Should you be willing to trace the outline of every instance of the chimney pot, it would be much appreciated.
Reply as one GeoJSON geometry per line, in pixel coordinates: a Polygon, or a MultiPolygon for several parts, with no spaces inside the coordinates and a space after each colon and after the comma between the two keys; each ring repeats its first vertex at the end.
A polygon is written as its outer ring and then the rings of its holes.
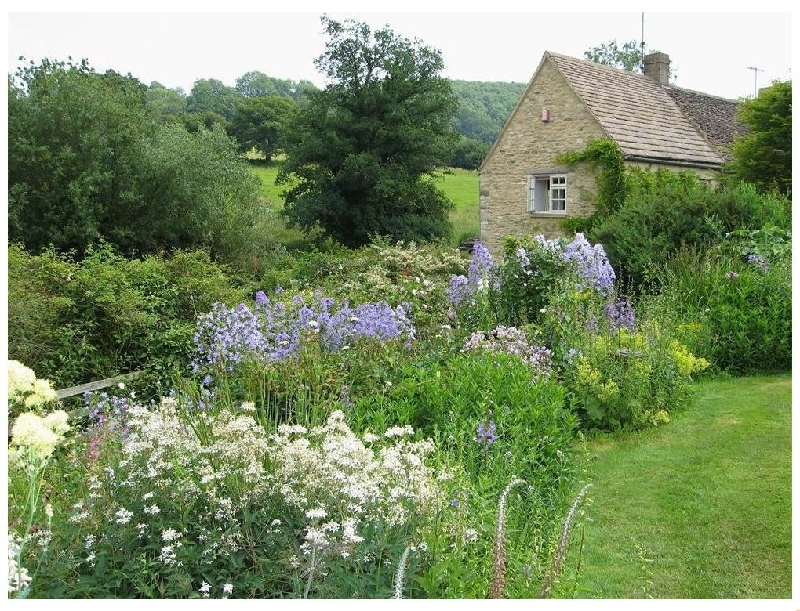
{"type": "Polygon", "coordinates": [[[670,60],[667,54],[660,52],[654,52],[643,57],[643,71],[644,75],[652,79],[662,85],[669,85],[669,76],[670,60]]]}

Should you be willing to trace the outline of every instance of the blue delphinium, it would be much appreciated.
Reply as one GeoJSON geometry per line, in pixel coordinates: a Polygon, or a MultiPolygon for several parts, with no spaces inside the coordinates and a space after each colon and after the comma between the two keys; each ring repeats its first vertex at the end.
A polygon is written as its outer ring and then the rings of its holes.
{"type": "Polygon", "coordinates": [[[592,246],[582,233],[576,233],[574,240],[565,246],[563,255],[566,261],[574,261],[577,265],[577,270],[580,278],[579,289],[592,288],[602,295],[609,295],[614,289],[614,284],[616,277],[615,273],[602,246],[598,244],[592,246]]]}
{"type": "Polygon", "coordinates": [[[481,423],[478,427],[476,441],[481,445],[487,448],[493,444],[497,440],[496,431],[496,426],[494,422],[490,420],[488,424],[481,423]]]}
{"type": "Polygon", "coordinates": [[[615,302],[611,301],[605,305],[605,316],[612,330],[615,331],[624,328],[631,332],[635,332],[635,312],[625,297],[620,297],[615,302]]]}
{"type": "Polygon", "coordinates": [[[456,306],[460,305],[466,300],[484,289],[491,288],[496,290],[500,287],[496,272],[496,267],[488,250],[482,243],[476,243],[473,248],[467,276],[460,275],[451,277],[448,289],[448,297],[451,304],[456,306]]]}
{"type": "Polygon", "coordinates": [[[273,302],[260,290],[256,295],[255,310],[251,310],[243,303],[231,309],[217,303],[211,312],[199,318],[194,340],[197,348],[197,355],[193,364],[194,371],[198,372],[207,366],[225,366],[230,372],[237,363],[247,360],[264,363],[278,361],[298,356],[306,335],[312,333],[320,339],[321,347],[330,352],[336,352],[363,338],[373,338],[382,342],[403,338],[409,343],[415,338],[415,329],[409,317],[410,305],[402,304],[393,309],[387,302],[361,304],[353,309],[345,299],[337,307],[334,299],[317,295],[307,302],[303,295],[295,295],[288,306],[281,302],[273,302]]]}

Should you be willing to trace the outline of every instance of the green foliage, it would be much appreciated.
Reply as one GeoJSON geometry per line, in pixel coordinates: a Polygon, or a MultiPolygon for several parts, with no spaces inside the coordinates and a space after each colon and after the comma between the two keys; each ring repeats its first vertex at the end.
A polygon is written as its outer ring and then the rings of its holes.
{"type": "Polygon", "coordinates": [[[453,120],[455,128],[461,136],[469,140],[477,140],[489,146],[495,141],[526,87],[526,83],[504,82],[487,82],[452,80],[451,85],[454,94],[458,100],[458,111],[453,120]]]}
{"type": "Polygon", "coordinates": [[[454,149],[452,159],[450,163],[450,167],[473,170],[478,169],[489,150],[490,145],[476,139],[462,136],[454,149]]]}
{"type": "Polygon", "coordinates": [[[141,142],[152,134],[154,127],[147,115],[144,104],[144,86],[133,78],[96,74],[86,63],[70,64],[43,60],[39,66],[32,65],[18,70],[9,91],[9,240],[24,242],[29,249],[38,250],[51,243],[60,249],[81,248],[96,240],[114,225],[116,209],[129,209],[137,204],[134,195],[139,187],[135,169],[142,159],[141,142]]]}
{"type": "Polygon", "coordinates": [[[179,121],[187,112],[187,101],[183,90],[179,88],[169,89],[157,82],[152,82],[145,93],[145,103],[151,113],[167,121],[179,121]]]}
{"type": "Polygon", "coordinates": [[[185,113],[181,118],[182,123],[188,132],[193,133],[198,133],[201,129],[212,130],[217,126],[227,130],[229,123],[222,115],[210,110],[205,111],[185,113]]]}
{"type": "Polygon", "coordinates": [[[106,231],[107,239],[125,252],[158,252],[172,248],[207,248],[214,258],[241,266],[252,257],[274,248],[269,235],[271,215],[260,199],[258,182],[249,170],[248,164],[236,155],[235,143],[219,128],[209,131],[202,129],[193,135],[176,125],[160,126],[145,150],[145,160],[139,168],[139,178],[142,182],[140,207],[119,219],[121,227],[117,232],[106,231]]]}
{"type": "Polygon", "coordinates": [[[459,475],[450,483],[450,507],[443,513],[440,527],[426,536],[427,553],[413,570],[407,597],[448,598],[485,598],[488,593],[494,559],[492,543],[498,517],[496,501],[514,475],[526,481],[507,515],[506,563],[510,567],[506,582],[507,596],[532,598],[551,561],[552,545],[557,537],[567,499],[577,478],[579,463],[574,442],[575,417],[564,408],[564,390],[556,381],[547,379],[533,380],[531,367],[515,355],[478,351],[446,359],[428,354],[402,364],[383,391],[361,397],[351,408],[361,427],[379,430],[386,422],[410,422],[427,437],[434,438],[443,464],[459,464],[459,475]],[[492,430],[497,439],[485,434],[492,430]]]}
{"type": "Polygon", "coordinates": [[[642,54],[641,44],[635,40],[625,41],[620,48],[616,40],[612,40],[606,43],[603,43],[584,52],[585,58],[596,63],[618,68],[631,72],[638,72],[641,70],[642,54]]]}
{"type": "Polygon", "coordinates": [[[302,80],[298,82],[291,80],[272,77],[258,71],[250,71],[236,79],[236,90],[246,98],[270,96],[276,96],[293,99],[300,107],[307,102],[307,93],[318,89],[311,81],[302,80]]]}
{"type": "Polygon", "coordinates": [[[752,185],[738,184],[728,188],[715,188],[703,183],[692,172],[677,173],[661,170],[653,173],[640,170],[630,170],[627,181],[629,190],[625,205],[593,225],[589,231],[589,237],[594,241],[602,243],[619,276],[630,282],[636,290],[657,290],[663,279],[648,272],[650,268],[672,257],[683,247],[704,249],[720,242],[726,233],[740,229],[758,229],[766,225],[790,227],[789,201],[775,194],[759,195],[752,185]],[[647,282],[654,285],[646,289],[647,282]]]}
{"type": "Polygon", "coordinates": [[[616,430],[622,428],[645,428],[669,422],[670,414],[684,406],[688,397],[692,375],[703,371],[709,366],[708,362],[693,355],[669,333],[665,333],[655,322],[639,323],[639,330],[631,332],[624,328],[609,333],[585,334],[582,341],[567,360],[564,367],[564,384],[568,388],[570,405],[580,417],[582,427],[594,429],[616,430]]]}
{"type": "Polygon", "coordinates": [[[242,101],[243,97],[236,88],[224,85],[219,79],[210,78],[196,80],[187,99],[187,110],[191,113],[201,113],[209,111],[222,116],[227,121],[233,120],[238,104],[242,101]]]}
{"type": "Polygon", "coordinates": [[[235,114],[230,126],[229,133],[239,144],[239,152],[247,152],[254,148],[269,161],[271,156],[283,148],[284,135],[297,111],[297,104],[290,98],[273,95],[247,98],[237,106],[235,114]]]}
{"type": "Polygon", "coordinates": [[[235,144],[219,129],[190,134],[178,124],[158,122],[148,110],[144,86],[134,79],[110,73],[96,74],[85,62],[79,65],[45,62],[19,70],[9,91],[9,238],[36,253],[51,244],[60,252],[75,249],[78,255],[102,237],[123,254],[136,255],[178,248],[209,248],[214,256],[238,263],[268,246],[270,219],[258,200],[259,185],[236,152],[235,144]]]}
{"type": "Polygon", "coordinates": [[[720,369],[735,375],[790,370],[792,360],[792,305],[791,250],[781,236],[771,241],[774,246],[763,245],[759,248],[735,246],[727,241],[704,253],[688,250],[680,252],[674,259],[660,266],[659,272],[664,278],[664,287],[656,302],[661,310],[673,312],[684,325],[695,328],[694,336],[702,340],[695,349],[720,369]]]}
{"type": "Polygon", "coordinates": [[[570,273],[571,267],[563,257],[561,251],[545,247],[534,239],[521,240],[510,236],[504,242],[504,258],[498,274],[499,288],[496,295],[498,320],[507,325],[519,326],[539,322],[542,318],[542,313],[559,281],[570,273]],[[525,257],[518,256],[519,249],[524,249],[525,257]]]}
{"type": "Polygon", "coordinates": [[[177,252],[172,257],[148,256],[141,260],[124,260],[107,246],[88,249],[86,258],[78,263],[51,250],[32,256],[19,247],[11,245],[8,252],[9,357],[24,362],[59,388],[113,376],[129,371],[144,369],[149,375],[141,382],[149,386],[150,393],[169,384],[173,376],[189,370],[196,316],[207,311],[215,301],[234,301],[242,294],[232,286],[225,270],[212,262],[204,252],[177,252]]]}
{"type": "Polygon", "coordinates": [[[324,17],[323,24],[329,37],[325,52],[315,63],[331,82],[324,91],[310,94],[309,104],[301,110],[287,146],[287,156],[278,181],[298,180],[286,193],[284,213],[290,222],[306,230],[319,226],[329,237],[351,247],[368,243],[372,236],[381,235],[397,239],[423,241],[446,237],[450,231],[447,214],[452,205],[426,178],[450,159],[455,138],[448,123],[456,105],[448,81],[438,75],[443,66],[439,52],[401,37],[388,28],[371,32],[366,24],[347,21],[342,24],[324,17]]]}
{"type": "Polygon", "coordinates": [[[590,223],[611,214],[620,208],[625,202],[628,192],[628,186],[626,180],[626,168],[621,150],[612,139],[591,140],[582,151],[562,154],[556,157],[556,162],[571,165],[585,163],[593,170],[600,169],[596,176],[595,184],[597,189],[594,213],[590,223]]]}
{"type": "Polygon", "coordinates": [[[728,166],[732,171],[736,179],[754,184],[762,191],[776,189],[787,196],[791,193],[792,173],[792,81],[775,82],[770,86],[759,91],[758,98],[744,100],[738,107],[737,119],[748,127],[748,133],[735,139],[732,149],[732,158],[728,166]]]}

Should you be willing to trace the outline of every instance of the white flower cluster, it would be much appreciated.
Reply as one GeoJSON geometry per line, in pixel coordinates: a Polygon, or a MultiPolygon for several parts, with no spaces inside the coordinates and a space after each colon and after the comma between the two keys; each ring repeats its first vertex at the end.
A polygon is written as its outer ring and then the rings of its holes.
{"type": "Polygon", "coordinates": [[[164,565],[182,566],[182,546],[196,546],[205,563],[240,550],[249,541],[238,522],[245,513],[266,509],[265,517],[273,532],[296,527],[295,519],[305,525],[300,551],[319,559],[350,556],[364,539],[364,525],[379,521],[388,528],[405,526],[410,519],[426,519],[444,503],[436,473],[424,463],[434,448],[432,441],[412,441],[413,428],[405,426],[392,427],[382,435],[365,435],[370,442],[358,437],[345,423],[342,411],[333,412],[324,425],[310,429],[297,425],[281,425],[276,433],[269,436],[251,414],[242,410],[194,413],[191,425],[174,409],[163,410],[132,406],[126,414],[129,430],[123,446],[123,460],[116,465],[116,477],[95,478],[94,483],[108,489],[103,493],[93,488],[86,505],[75,509],[92,512],[91,521],[122,526],[152,522],[152,516],[158,515],[159,530],[142,525],[138,536],[151,537],[160,547],[159,559],[164,565]],[[191,530],[169,525],[176,508],[193,506],[191,530]],[[295,514],[287,525],[268,513],[279,502],[295,514]],[[122,489],[128,501],[125,507],[107,505],[122,489]]]}
{"type": "Polygon", "coordinates": [[[18,564],[18,557],[20,553],[21,543],[20,537],[16,533],[8,532],[8,594],[21,591],[27,588],[31,581],[27,568],[23,567],[18,564]]]}
{"type": "MultiPolygon", "coordinates": [[[[384,436],[389,442],[383,447],[369,447],[351,431],[344,421],[344,414],[337,410],[331,414],[324,426],[316,427],[307,432],[301,427],[282,427],[271,438],[270,456],[274,471],[270,476],[271,484],[280,491],[287,503],[303,513],[309,521],[303,547],[307,554],[313,549],[347,557],[362,539],[358,532],[359,525],[364,522],[381,521],[390,526],[401,526],[411,517],[423,514],[441,500],[434,471],[424,464],[424,458],[435,449],[431,441],[412,442],[406,438],[414,433],[412,427],[391,427],[384,436]],[[339,521],[325,520],[328,516],[337,516],[339,521]]],[[[378,441],[375,435],[365,435],[367,443],[378,441]]]]}

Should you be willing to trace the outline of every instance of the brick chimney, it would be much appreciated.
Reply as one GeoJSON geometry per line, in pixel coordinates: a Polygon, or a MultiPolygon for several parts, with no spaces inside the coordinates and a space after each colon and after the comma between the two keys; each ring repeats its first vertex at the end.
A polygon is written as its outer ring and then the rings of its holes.
{"type": "Polygon", "coordinates": [[[662,85],[669,85],[669,76],[670,60],[667,54],[660,52],[654,52],[643,57],[643,71],[644,75],[649,77],[662,85]]]}

